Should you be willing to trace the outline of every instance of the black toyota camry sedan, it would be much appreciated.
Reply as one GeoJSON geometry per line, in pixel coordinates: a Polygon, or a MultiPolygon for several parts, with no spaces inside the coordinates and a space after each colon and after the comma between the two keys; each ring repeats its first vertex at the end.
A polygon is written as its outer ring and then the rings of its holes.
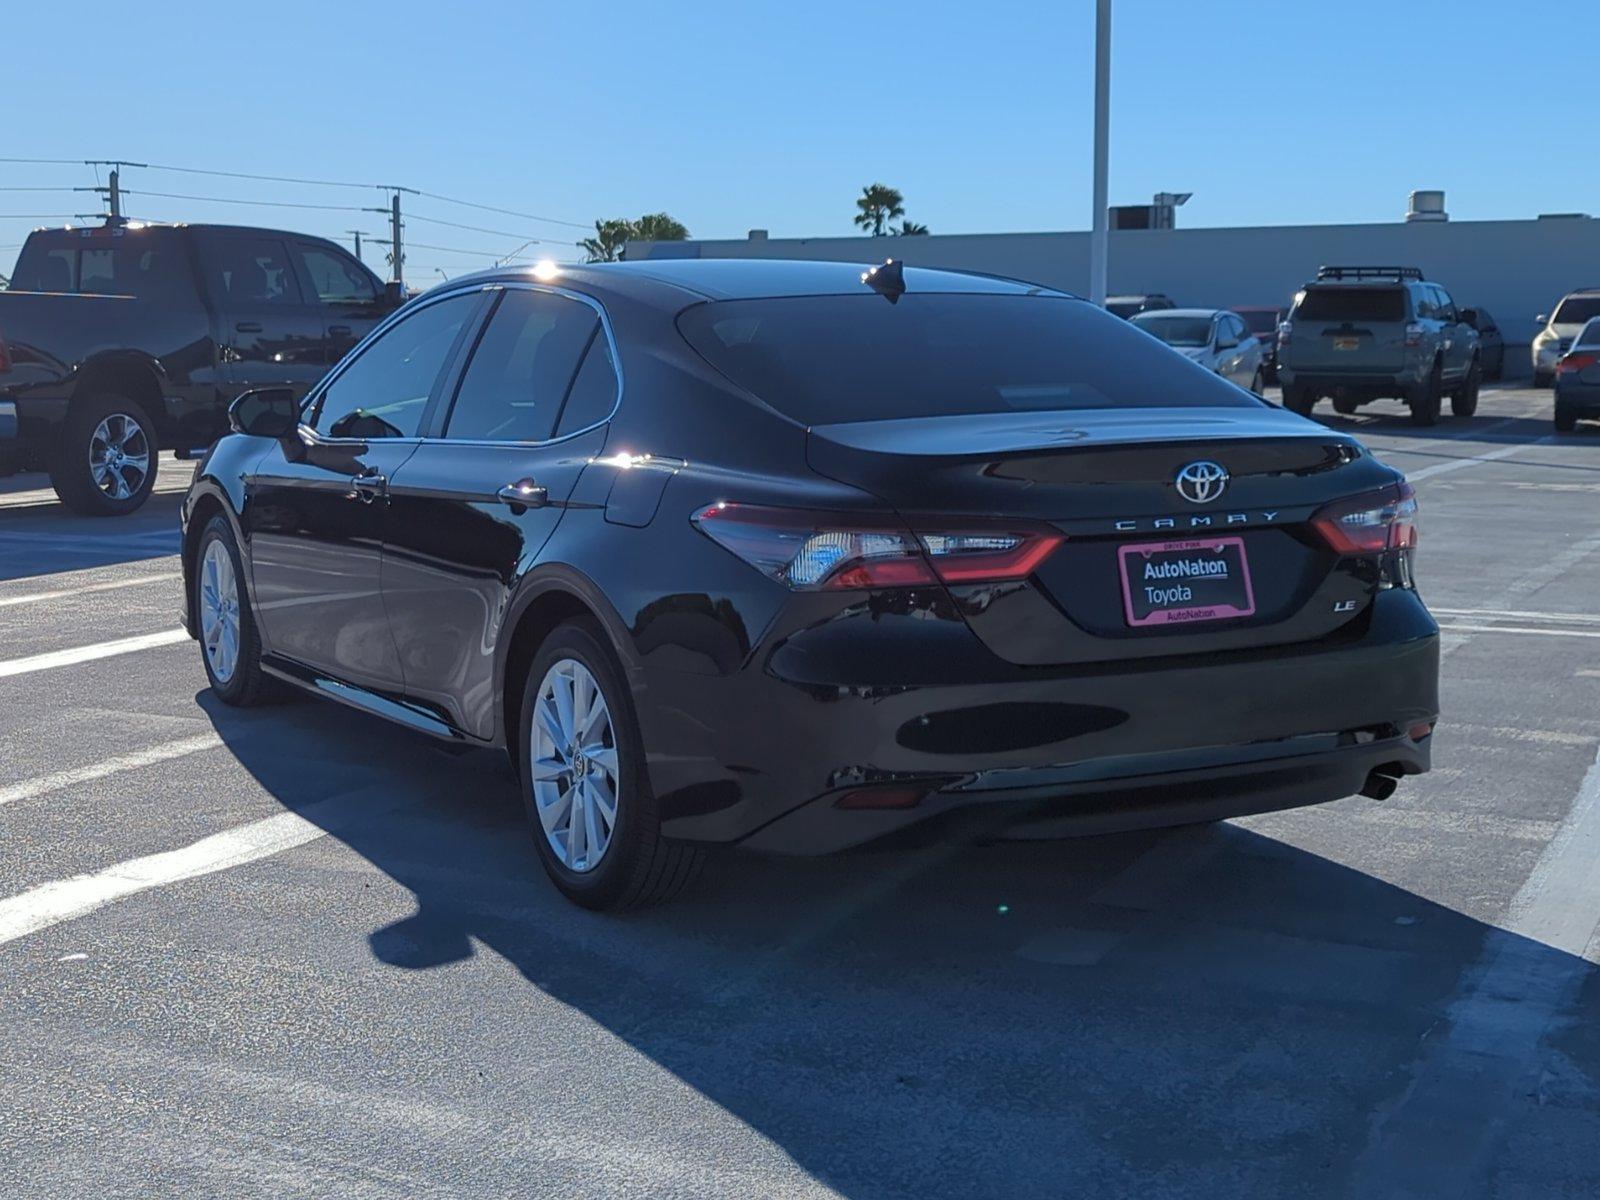
{"type": "Polygon", "coordinates": [[[204,460],[183,506],[186,618],[217,696],[244,706],[289,683],[447,740],[506,749],[519,774],[536,846],[556,885],[575,902],[603,909],[663,898],[683,887],[711,843],[806,854],[844,848],[920,822],[973,816],[1047,835],[1195,822],[1361,795],[1384,799],[1403,776],[1427,770],[1437,709],[1438,629],[1413,588],[1416,500],[1402,476],[1352,439],[1262,401],[1084,301],[1036,286],[961,273],[812,262],[681,260],[491,272],[452,281],[394,313],[305,398],[257,390],[234,402],[233,427],[204,460]]]}

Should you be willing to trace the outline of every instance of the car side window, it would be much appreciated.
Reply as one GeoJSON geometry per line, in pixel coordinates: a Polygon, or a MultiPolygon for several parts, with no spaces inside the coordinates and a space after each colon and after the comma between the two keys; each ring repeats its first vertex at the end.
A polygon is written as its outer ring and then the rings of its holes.
{"type": "Polygon", "coordinates": [[[344,256],[316,246],[297,244],[305,272],[319,301],[324,304],[362,304],[374,302],[377,290],[370,275],[344,256]]]}
{"type": "Polygon", "coordinates": [[[211,242],[206,255],[208,276],[216,294],[232,307],[253,309],[266,306],[295,305],[303,302],[299,286],[293,273],[285,244],[277,239],[250,237],[222,237],[211,242]]]}
{"type": "Polygon", "coordinates": [[[1432,287],[1427,285],[1423,285],[1413,289],[1413,295],[1415,306],[1415,314],[1417,319],[1435,319],[1437,314],[1437,307],[1432,287]]]}
{"type": "Polygon", "coordinates": [[[371,439],[418,436],[424,411],[465,323],[470,319],[482,295],[474,291],[420,306],[392,325],[366,347],[322,392],[309,423],[326,437],[371,439]]]}
{"type": "Polygon", "coordinates": [[[1235,339],[1241,343],[1248,338],[1250,334],[1242,319],[1233,314],[1229,314],[1227,318],[1229,329],[1235,339]]]}
{"type": "Polygon", "coordinates": [[[599,326],[598,314],[585,303],[552,293],[518,288],[506,291],[483,333],[462,378],[443,435],[453,440],[542,441],[550,437],[563,399],[572,384],[585,348],[599,326]]]}
{"type": "Polygon", "coordinates": [[[1437,297],[1439,319],[1446,321],[1457,321],[1459,318],[1452,300],[1448,293],[1441,287],[1435,286],[1434,290],[1437,297]]]}
{"type": "Polygon", "coordinates": [[[567,397],[555,431],[556,436],[563,436],[596,425],[609,417],[618,400],[619,382],[609,342],[603,330],[598,330],[594,336],[567,397]]]}
{"type": "Polygon", "coordinates": [[[1496,331],[1497,327],[1491,315],[1487,310],[1480,308],[1477,311],[1477,328],[1482,332],[1487,333],[1496,331]]]}

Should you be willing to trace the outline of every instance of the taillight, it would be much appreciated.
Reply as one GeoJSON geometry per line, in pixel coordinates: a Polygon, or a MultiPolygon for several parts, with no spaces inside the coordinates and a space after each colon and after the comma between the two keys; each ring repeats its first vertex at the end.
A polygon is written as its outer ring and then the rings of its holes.
{"type": "Polygon", "coordinates": [[[1311,522],[1335,551],[1342,554],[1369,554],[1413,548],[1417,541],[1417,505],[1414,490],[1407,482],[1331,503],[1318,510],[1311,522]]]}
{"type": "Polygon", "coordinates": [[[1416,347],[1421,345],[1425,327],[1418,323],[1410,323],[1405,328],[1405,338],[1404,343],[1406,347],[1416,347]]]}
{"type": "Polygon", "coordinates": [[[1277,340],[1279,347],[1290,346],[1293,329],[1292,323],[1288,321],[1284,321],[1278,326],[1277,333],[1277,340]]]}
{"type": "Polygon", "coordinates": [[[1558,374],[1579,372],[1600,363],[1600,355],[1571,352],[1562,357],[1558,362],[1556,368],[1558,374]]]}
{"type": "Polygon", "coordinates": [[[692,518],[697,527],[720,545],[775,580],[797,589],[863,589],[1027,578],[1064,539],[1062,535],[1042,531],[991,529],[911,530],[881,517],[745,505],[721,502],[698,511],[692,518]]]}

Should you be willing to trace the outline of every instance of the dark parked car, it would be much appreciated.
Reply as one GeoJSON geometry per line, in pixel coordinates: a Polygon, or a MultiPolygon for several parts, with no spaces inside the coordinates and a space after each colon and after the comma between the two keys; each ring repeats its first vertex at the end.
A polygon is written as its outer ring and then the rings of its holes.
{"type": "Polygon", "coordinates": [[[0,292],[0,448],[43,462],[62,501],[90,515],[121,515],[140,507],[153,488],[160,449],[191,449],[208,445],[227,430],[226,404],[244,389],[281,384],[301,395],[400,301],[349,253],[325,239],[267,229],[196,225],[167,226],[114,223],[91,228],[37,230],[27,238],[9,288],[0,292]]]}
{"type": "Polygon", "coordinates": [[[1134,316],[1144,312],[1175,308],[1175,303],[1170,297],[1159,293],[1109,296],[1105,306],[1107,311],[1124,319],[1130,319],[1134,316]]]}
{"type": "Polygon", "coordinates": [[[1230,310],[1243,319],[1249,332],[1260,341],[1263,348],[1263,367],[1264,381],[1269,384],[1277,383],[1277,330],[1287,314],[1285,309],[1273,307],[1253,306],[1236,306],[1230,310]]]}
{"type": "Polygon", "coordinates": [[[1557,362],[1555,371],[1554,426],[1557,431],[1568,432],[1574,429],[1578,419],[1600,419],[1600,316],[1589,320],[1575,336],[1569,349],[1557,362]]]}
{"type": "Polygon", "coordinates": [[[1479,355],[1484,379],[1497,380],[1503,378],[1505,355],[1505,344],[1503,334],[1493,316],[1485,308],[1468,308],[1461,309],[1461,320],[1478,332],[1479,355]]]}
{"type": "Polygon", "coordinates": [[[539,854],[560,890],[585,906],[621,906],[673,894],[713,842],[813,854],[959,812],[1077,832],[1192,822],[1393,790],[1399,777],[1427,770],[1437,703],[1438,629],[1412,586],[1415,498],[1402,476],[1349,438],[1255,398],[1088,303],[1026,284],[930,270],[751,260],[650,261],[545,272],[499,270],[453,281],[403,308],[310,393],[251,392],[234,403],[236,427],[203,461],[182,510],[188,623],[217,696],[243,706],[284,681],[463,745],[505,747],[518,771],[539,854]]]}

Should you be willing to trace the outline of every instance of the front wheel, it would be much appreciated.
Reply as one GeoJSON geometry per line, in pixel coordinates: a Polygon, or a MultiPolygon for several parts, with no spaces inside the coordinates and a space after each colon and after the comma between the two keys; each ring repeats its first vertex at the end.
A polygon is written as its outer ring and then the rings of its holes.
{"type": "Polygon", "coordinates": [[[1477,409],[1482,379],[1482,370],[1479,362],[1473,362],[1463,383],[1451,396],[1451,405],[1453,416],[1460,418],[1467,418],[1473,416],[1477,409]]]}
{"type": "Polygon", "coordinates": [[[659,810],[650,788],[630,694],[597,626],[587,621],[571,621],[556,628],[541,647],[526,678],[520,712],[520,761],[523,796],[541,861],[556,887],[570,900],[588,909],[616,910],[663,901],[679,893],[699,871],[705,852],[700,846],[662,838],[659,810]]]}
{"type": "Polygon", "coordinates": [[[153,422],[141,406],[120,395],[107,393],[74,401],[60,430],[60,439],[49,464],[51,483],[62,502],[80,514],[91,516],[123,516],[141,507],[153,490],[158,464],[158,439],[153,422]]]}

